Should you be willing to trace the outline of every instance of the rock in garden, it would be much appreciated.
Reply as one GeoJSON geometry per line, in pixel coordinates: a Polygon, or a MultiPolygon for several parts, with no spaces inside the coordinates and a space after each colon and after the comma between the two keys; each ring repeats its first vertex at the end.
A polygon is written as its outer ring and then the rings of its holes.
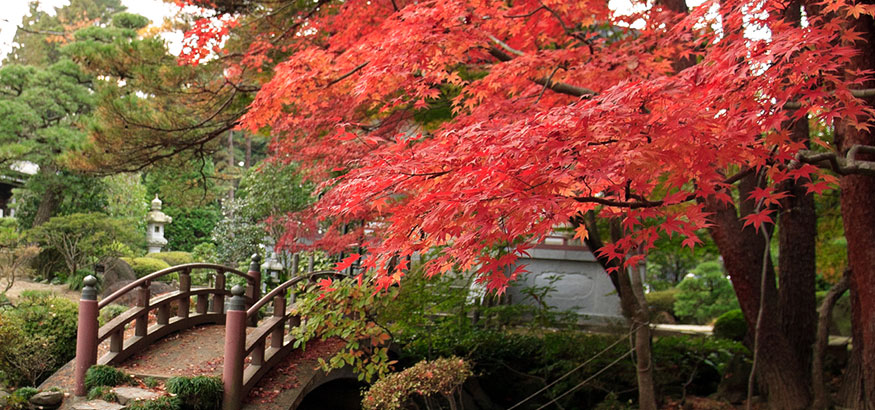
{"type": "Polygon", "coordinates": [[[94,400],[75,404],[72,407],[73,410],[121,410],[126,406],[116,403],[112,403],[101,400],[94,400]]]}
{"type": "Polygon", "coordinates": [[[29,400],[30,403],[39,406],[50,408],[54,408],[59,407],[62,402],[64,398],[64,393],[59,391],[43,391],[45,392],[40,392],[32,396],[29,400]]]}
{"type": "Polygon", "coordinates": [[[129,281],[136,280],[137,276],[129,264],[118,258],[112,257],[108,257],[101,262],[104,267],[103,282],[104,287],[109,287],[120,281],[129,281]]]}
{"type": "Polygon", "coordinates": [[[117,395],[119,403],[126,404],[135,400],[151,400],[160,397],[160,394],[147,390],[131,387],[118,387],[112,390],[117,395]]]}

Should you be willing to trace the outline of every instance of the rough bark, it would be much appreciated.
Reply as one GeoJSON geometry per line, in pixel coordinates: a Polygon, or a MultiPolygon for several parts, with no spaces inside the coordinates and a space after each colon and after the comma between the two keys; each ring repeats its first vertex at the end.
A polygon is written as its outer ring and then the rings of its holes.
{"type": "MultiPolygon", "coordinates": [[[[632,327],[635,331],[635,349],[637,357],[637,376],[639,408],[643,410],[656,410],[656,394],[652,371],[652,336],[649,326],[649,311],[644,295],[641,277],[636,277],[637,272],[629,274],[620,261],[605,258],[596,254],[596,259],[606,271],[611,272],[610,277],[620,298],[623,314],[630,322],[632,327]]],[[[589,235],[584,241],[590,250],[595,251],[604,245],[595,222],[595,217],[593,213],[589,213],[585,218],[572,218],[572,224],[586,224],[589,235]]],[[[615,241],[622,235],[619,221],[611,220],[611,235],[615,241]]]]}
{"type": "MultiPolygon", "coordinates": [[[[778,266],[779,272],[778,305],[781,331],[790,343],[796,357],[800,360],[804,378],[808,379],[817,322],[815,287],[816,270],[815,245],[817,219],[814,198],[803,184],[807,182],[803,180],[788,180],[779,187],[791,195],[783,201],[778,220],[779,252],[778,266]]],[[[794,141],[807,142],[809,138],[809,129],[807,116],[788,127],[791,131],[791,137],[794,141]]]]}
{"type": "Polygon", "coordinates": [[[812,364],[812,409],[817,410],[829,408],[830,400],[826,390],[823,371],[823,364],[828,345],[829,331],[833,308],[838,299],[846,292],[849,287],[849,270],[846,270],[844,275],[841,280],[832,287],[826,295],[818,311],[818,322],[816,340],[813,351],[812,364]]]}
{"type": "Polygon", "coordinates": [[[49,164],[48,166],[41,167],[39,172],[44,175],[44,178],[50,181],[47,185],[46,189],[42,196],[32,224],[33,227],[41,225],[49,220],[53,216],[59,205],[62,199],[63,190],[63,186],[51,181],[57,169],[49,164]]]}
{"type": "MultiPolygon", "coordinates": [[[[802,365],[803,361],[796,357],[795,349],[782,332],[778,304],[778,291],[771,262],[767,260],[763,313],[760,329],[757,375],[768,396],[770,408],[788,410],[806,408],[810,400],[809,379],[804,376],[808,371],[802,365]]],[[[748,200],[742,200],[737,209],[733,206],[712,201],[706,202],[706,209],[714,214],[710,233],[721,254],[749,328],[755,330],[760,306],[761,280],[765,241],[763,235],[750,226],[745,228],[738,214],[746,215],[754,210],[755,204],[748,200]]],[[[749,193],[756,185],[756,176],[752,175],[740,181],[740,198],[747,198],[749,193]]]]}
{"type": "MultiPolygon", "coordinates": [[[[875,177],[863,175],[845,175],[840,179],[842,216],[848,247],[848,264],[852,272],[850,283],[853,317],[853,347],[858,350],[862,379],[860,405],[866,408],[875,408],[875,251],[875,207],[871,204],[875,195],[875,177]]],[[[850,28],[860,33],[864,40],[858,41],[855,45],[859,52],[853,59],[846,74],[849,80],[854,80],[856,75],[853,70],[865,71],[875,69],[875,51],[872,47],[875,42],[875,23],[870,16],[861,15],[850,28]]],[[[856,144],[867,145],[875,145],[875,135],[871,130],[865,131],[858,130],[843,120],[836,123],[836,142],[840,153],[845,154],[850,147],[856,144]]],[[[857,160],[875,161],[875,155],[859,154],[857,160]]],[[[866,81],[861,84],[861,88],[875,88],[875,81],[866,81]]],[[[863,3],[873,4],[871,0],[863,3]]]]}

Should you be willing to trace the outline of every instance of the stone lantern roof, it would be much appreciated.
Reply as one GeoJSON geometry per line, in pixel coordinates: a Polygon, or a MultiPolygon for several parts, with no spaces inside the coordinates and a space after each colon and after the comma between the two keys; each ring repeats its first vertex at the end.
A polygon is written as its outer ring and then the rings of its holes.
{"type": "Polygon", "coordinates": [[[146,219],[147,223],[152,224],[168,224],[172,222],[172,217],[169,216],[161,212],[162,202],[156,194],[155,198],[151,202],[151,211],[147,215],[146,219]]]}

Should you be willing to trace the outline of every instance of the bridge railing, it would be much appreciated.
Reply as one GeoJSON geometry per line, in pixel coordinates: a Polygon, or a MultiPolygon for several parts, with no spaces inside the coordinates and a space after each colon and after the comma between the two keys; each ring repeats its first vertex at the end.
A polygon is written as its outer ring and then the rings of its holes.
{"type": "Polygon", "coordinates": [[[75,395],[80,396],[86,395],[84,380],[85,373],[89,367],[95,364],[117,364],[168,334],[203,324],[222,324],[225,320],[224,300],[229,293],[226,288],[226,274],[238,275],[246,280],[247,286],[241,289],[240,301],[247,307],[259,299],[261,279],[260,268],[260,257],[253,255],[249,271],[245,273],[222,265],[203,263],[184,264],[154,272],[127,285],[97,303],[96,281],[94,277],[86,277],[79,308],[75,378],[75,395]],[[116,317],[98,329],[99,310],[131,292],[136,292],[136,306],[116,317]],[[150,288],[153,281],[172,274],[178,274],[178,289],[151,299],[150,288]],[[191,272],[197,268],[213,271],[215,278],[215,286],[207,288],[191,288],[191,272]],[[106,339],[110,340],[109,351],[97,360],[97,346],[106,339]],[[126,338],[125,331],[132,322],[135,334],[126,338]],[[149,327],[149,317],[154,310],[156,323],[149,327]],[[191,299],[195,297],[195,310],[191,312],[191,299]],[[175,315],[171,315],[173,302],[177,307],[175,315]]]}
{"type": "Polygon", "coordinates": [[[226,318],[226,329],[223,374],[224,393],[223,406],[224,410],[240,410],[242,403],[242,399],[268,371],[294,349],[294,340],[287,334],[295,327],[301,324],[300,318],[293,309],[296,286],[303,282],[315,283],[315,279],[322,277],[343,278],[347,276],[334,271],[317,271],[295,277],[279,285],[246,310],[243,287],[236,287],[231,291],[234,296],[231,300],[226,318]],[[274,303],[272,316],[264,319],[254,331],[246,334],[246,324],[258,320],[259,311],[270,302],[274,303]],[[247,364],[246,357],[251,358],[247,364]]]}

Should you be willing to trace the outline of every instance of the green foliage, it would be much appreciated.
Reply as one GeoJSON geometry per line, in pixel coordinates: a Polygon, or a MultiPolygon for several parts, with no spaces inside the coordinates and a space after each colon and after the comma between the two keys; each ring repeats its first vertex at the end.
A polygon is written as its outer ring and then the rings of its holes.
{"type": "Polygon", "coordinates": [[[13,392],[12,395],[23,399],[26,401],[36,394],[39,393],[39,389],[32,387],[21,387],[13,392]]]}
{"type": "Polygon", "coordinates": [[[171,267],[168,263],[163,260],[147,256],[148,257],[128,258],[120,258],[124,261],[129,264],[137,276],[139,278],[163,269],[171,267]]]}
{"type": "Polygon", "coordinates": [[[700,263],[693,271],[693,275],[686,278],[678,285],[679,291],[676,296],[676,301],[674,305],[674,310],[677,316],[683,319],[690,320],[702,324],[730,310],[738,308],[738,302],[729,279],[724,276],[722,263],[715,261],[700,263]]]}
{"type": "Polygon", "coordinates": [[[164,396],[150,400],[137,400],[127,406],[126,409],[131,410],[179,410],[183,408],[178,397],[164,396]]]}
{"type": "Polygon", "coordinates": [[[631,410],[635,408],[632,404],[631,400],[625,402],[619,401],[617,394],[613,392],[609,392],[603,401],[599,403],[594,408],[594,410],[631,410]]]}
{"type": "Polygon", "coordinates": [[[141,183],[142,177],[138,174],[117,174],[105,177],[102,180],[105,189],[104,193],[107,199],[107,205],[105,211],[111,217],[125,220],[137,227],[137,231],[142,231],[145,226],[145,216],[148,211],[148,204],[146,200],[146,187],[141,183]]]}
{"type": "Polygon", "coordinates": [[[733,309],[719,316],[716,320],[713,327],[713,333],[715,337],[720,338],[738,341],[743,341],[747,333],[747,323],[741,309],[733,309]]]}
{"type": "Polygon", "coordinates": [[[191,257],[193,261],[198,262],[214,263],[218,262],[217,250],[216,245],[210,242],[204,242],[194,247],[191,253],[191,257]]]}
{"type": "Polygon", "coordinates": [[[221,408],[223,393],[223,385],[221,379],[217,377],[201,376],[194,377],[175,377],[171,378],[167,381],[165,386],[168,392],[175,394],[179,400],[183,410],[217,410],[221,408]]]}
{"type": "Polygon", "coordinates": [[[157,379],[153,377],[145,377],[147,378],[143,379],[143,383],[146,387],[151,388],[155,388],[160,384],[158,379],[157,379]]]}
{"type": "Polygon", "coordinates": [[[247,261],[253,253],[257,253],[266,233],[264,224],[259,223],[246,216],[244,203],[240,200],[224,201],[222,211],[224,218],[217,223],[212,233],[212,237],[216,244],[217,258],[223,263],[231,265],[247,261]]]}
{"type": "Polygon", "coordinates": [[[69,289],[74,290],[81,290],[84,286],[84,280],[87,276],[91,275],[95,276],[98,280],[96,287],[99,293],[102,288],[103,283],[101,275],[95,275],[91,270],[83,269],[78,269],[76,273],[69,276],[66,280],[69,289]]]}
{"type": "Polygon", "coordinates": [[[0,329],[0,371],[10,384],[17,385],[24,383],[36,385],[44,378],[75,356],[75,350],[77,323],[77,304],[64,298],[55,297],[46,292],[23,292],[19,301],[15,308],[0,311],[0,329]]]}
{"type": "Polygon", "coordinates": [[[684,277],[689,272],[702,261],[716,259],[719,253],[713,241],[706,232],[700,231],[695,234],[702,242],[691,250],[682,245],[683,237],[679,235],[668,236],[662,235],[654,243],[655,248],[649,251],[647,257],[647,283],[651,289],[659,291],[675,287],[684,277]]]}
{"type": "Polygon", "coordinates": [[[183,157],[179,157],[169,163],[165,163],[149,169],[145,176],[145,185],[150,198],[157,194],[166,207],[162,210],[166,213],[168,209],[196,209],[212,204],[221,193],[216,181],[215,167],[212,161],[207,159],[203,161],[183,157]]]}
{"type": "Polygon", "coordinates": [[[51,247],[58,251],[63,257],[69,273],[74,274],[81,268],[93,263],[109,253],[110,246],[115,242],[133,242],[140,236],[131,225],[120,220],[112,219],[104,214],[96,213],[75,213],[68,215],[53,217],[47,222],[31,230],[32,237],[46,247],[51,247]]]}
{"type": "Polygon", "coordinates": [[[148,257],[161,260],[165,262],[170,266],[175,266],[194,262],[194,260],[191,253],[187,252],[177,251],[170,252],[166,252],[152,253],[148,257]]]}
{"type": "Polygon", "coordinates": [[[86,371],[85,382],[86,386],[89,390],[95,387],[101,386],[114,387],[124,384],[130,381],[131,377],[120,370],[110,366],[104,365],[93,365],[86,371]]]}
{"type": "Polygon", "coordinates": [[[195,246],[210,240],[212,232],[221,217],[218,207],[209,204],[208,206],[195,208],[179,208],[171,206],[164,207],[163,211],[169,216],[173,218],[173,222],[165,227],[165,238],[169,241],[165,248],[177,251],[191,252],[195,246]]]}
{"type": "Polygon", "coordinates": [[[365,394],[362,403],[363,408],[367,410],[385,409],[389,410],[400,409],[413,395],[427,397],[438,394],[455,404],[455,396],[467,378],[473,374],[469,363],[457,357],[450,357],[427,361],[422,361],[400,372],[387,375],[376,381],[365,394]]]}
{"type": "Polygon", "coordinates": [[[112,391],[112,387],[106,386],[100,385],[102,386],[96,386],[90,389],[87,394],[87,400],[94,400],[98,399],[110,402],[118,401],[118,396],[112,391]]]}
{"type": "Polygon", "coordinates": [[[284,164],[277,162],[263,162],[260,166],[254,167],[241,179],[237,196],[241,202],[242,216],[248,219],[251,224],[264,222],[271,237],[275,240],[279,239],[285,230],[283,224],[283,219],[276,217],[302,210],[312,202],[311,194],[313,187],[311,183],[304,182],[299,174],[298,166],[291,164],[284,164]],[[273,216],[271,224],[265,221],[273,216]]]}
{"type": "Polygon", "coordinates": [[[110,304],[100,309],[100,313],[98,318],[100,326],[102,326],[116,317],[127,311],[129,307],[117,304],[110,304]]]}
{"type": "Polygon", "coordinates": [[[29,271],[28,266],[37,256],[41,250],[38,247],[27,244],[25,235],[21,234],[18,229],[17,223],[14,218],[0,218],[0,293],[6,292],[12,287],[16,280],[29,271]]]}
{"type": "Polygon", "coordinates": [[[102,179],[65,170],[55,170],[55,166],[46,166],[45,172],[40,172],[28,178],[24,186],[13,190],[16,201],[16,216],[22,229],[28,229],[32,227],[39,206],[44,206],[43,201],[49,201],[47,208],[51,210],[51,215],[68,215],[76,213],[99,213],[104,211],[108,205],[105,186],[102,179]]]}
{"type": "Polygon", "coordinates": [[[645,297],[649,307],[652,313],[665,312],[675,316],[674,307],[677,295],[681,291],[677,287],[664,290],[651,292],[646,294],[645,297]]]}

